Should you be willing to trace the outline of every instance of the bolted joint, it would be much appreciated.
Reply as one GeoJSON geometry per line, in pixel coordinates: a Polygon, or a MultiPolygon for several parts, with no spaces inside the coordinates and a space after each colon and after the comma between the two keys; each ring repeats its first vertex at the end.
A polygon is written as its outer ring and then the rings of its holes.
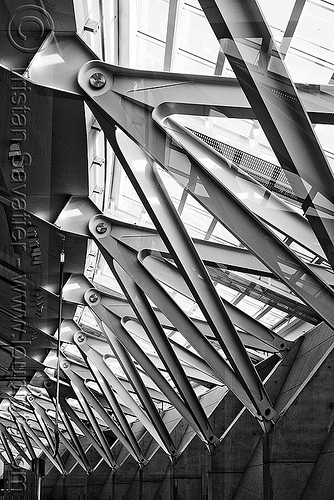
{"type": "Polygon", "coordinates": [[[96,303],[97,302],[99,297],[98,296],[96,293],[92,293],[89,297],[89,301],[92,303],[96,303]]]}
{"type": "Polygon", "coordinates": [[[102,89],[106,84],[106,78],[104,74],[99,72],[95,72],[90,76],[89,81],[90,85],[95,89],[102,89]]]}
{"type": "Polygon", "coordinates": [[[108,229],[107,225],[103,222],[99,222],[96,226],[96,228],[95,228],[97,233],[100,234],[104,234],[107,230],[108,229]]]}
{"type": "Polygon", "coordinates": [[[80,343],[84,342],[85,338],[82,334],[79,334],[77,337],[77,341],[80,343]]]}
{"type": "Polygon", "coordinates": [[[65,360],[62,360],[61,364],[61,368],[64,370],[66,370],[70,368],[70,364],[69,361],[65,360]]]}

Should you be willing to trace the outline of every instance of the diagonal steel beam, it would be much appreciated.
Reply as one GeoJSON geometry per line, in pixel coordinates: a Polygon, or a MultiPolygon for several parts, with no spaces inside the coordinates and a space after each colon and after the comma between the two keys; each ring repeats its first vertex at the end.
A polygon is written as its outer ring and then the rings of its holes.
{"type": "Polygon", "coordinates": [[[291,79],[256,0],[237,0],[233,2],[226,0],[198,0],[217,38],[220,42],[227,58],[267,137],[297,196],[304,199],[304,212],[330,263],[334,268],[334,213],[333,174],[295,87],[291,79]]]}
{"type": "MultiPolygon", "coordinates": [[[[314,311],[327,322],[330,326],[334,328],[333,291],[310,267],[295,255],[293,251],[278,238],[260,219],[245,208],[240,200],[233,195],[215,175],[215,171],[219,166],[216,154],[195,138],[191,136],[173,120],[172,132],[169,132],[179,141],[192,157],[192,162],[188,170],[194,170],[197,176],[197,182],[195,187],[191,192],[196,199],[226,227],[299,297],[314,311]],[[201,157],[201,161],[196,159],[201,157]]],[[[183,180],[178,179],[187,188],[187,178],[183,171],[183,180]]]]}
{"type": "Polygon", "coordinates": [[[165,244],[177,265],[181,273],[212,331],[248,395],[259,412],[266,420],[271,420],[274,410],[262,383],[236,332],[232,323],[209,277],[208,273],[178,215],[163,185],[155,166],[150,164],[147,157],[143,153],[140,148],[130,141],[126,141],[126,145],[116,137],[111,143],[116,154],[136,190],[165,244]]]}
{"type": "MultiPolygon", "coordinates": [[[[85,437],[86,441],[93,447],[107,464],[110,465],[108,457],[103,448],[91,433],[73,409],[69,404],[66,399],[62,393],[60,393],[60,406],[63,413],[69,416],[85,437]]],[[[51,380],[47,380],[44,385],[51,399],[55,399],[56,395],[55,383],[51,380]]]]}
{"type": "MultiPolygon", "coordinates": [[[[204,359],[170,338],[169,340],[176,354],[181,361],[187,364],[183,365],[185,370],[188,365],[194,367],[198,372],[198,378],[201,379],[203,373],[213,383],[222,384],[222,382],[215,372],[204,359]]],[[[137,318],[131,317],[123,317],[120,322],[131,335],[134,334],[143,340],[148,342],[148,338],[144,329],[137,318]]],[[[109,305],[105,306],[110,309],[109,305]]]]}
{"type": "Polygon", "coordinates": [[[303,10],[307,0],[295,0],[294,4],[287,26],[285,31],[283,37],[279,50],[281,54],[283,59],[286,55],[290,46],[299,21],[303,10]]]}
{"type": "MultiPolygon", "coordinates": [[[[13,436],[9,433],[6,427],[3,423],[0,422],[0,430],[3,443],[7,443],[6,444],[7,447],[9,441],[11,444],[22,457],[29,465],[31,464],[31,460],[26,454],[15,440],[13,436]]],[[[9,446],[8,447],[8,451],[6,447],[6,449],[7,455],[9,450],[10,453],[11,463],[13,458],[13,465],[16,465],[15,460],[9,446]]],[[[13,421],[14,425],[16,424],[13,421]]]]}
{"type": "MultiPolygon", "coordinates": [[[[99,367],[99,370],[106,379],[110,385],[134,414],[142,423],[152,436],[165,451],[168,454],[175,456],[176,452],[175,448],[170,451],[167,447],[149,418],[147,417],[146,413],[142,410],[129,393],[128,391],[106,364],[106,358],[96,350],[92,348],[85,349],[85,344],[82,342],[81,349],[86,351],[84,351],[90,366],[93,364],[99,367]]],[[[74,372],[68,372],[72,377],[76,379],[82,390],[87,391],[82,380],[77,380],[81,377],[74,377],[74,372]]]]}
{"type": "Polygon", "coordinates": [[[3,430],[0,430],[0,439],[6,453],[12,466],[16,467],[16,462],[12,451],[9,445],[9,441],[13,441],[12,440],[5,437],[4,432],[3,430]]]}
{"type": "Polygon", "coordinates": [[[90,221],[89,226],[90,231],[103,255],[111,268],[113,265],[113,260],[117,261],[164,314],[167,318],[205,360],[217,374],[224,384],[228,386],[253,414],[257,414],[252,403],[246,393],[242,385],[230,367],[210,343],[204,337],[191,320],[180,308],[173,300],[170,296],[137,260],[137,253],[120,242],[117,241],[109,235],[111,228],[111,222],[104,216],[97,216],[90,221]],[[95,230],[100,223],[107,227],[106,233],[102,234],[95,230]]]}
{"type": "Polygon", "coordinates": [[[36,456],[35,450],[34,450],[30,440],[24,428],[19,421],[16,421],[16,424],[18,428],[26,447],[30,455],[32,460],[37,457],[36,456]]]}
{"type": "Polygon", "coordinates": [[[40,438],[37,434],[32,428],[25,420],[23,417],[18,416],[18,421],[24,428],[27,433],[35,443],[39,449],[43,450],[42,451],[59,472],[64,475],[67,475],[67,472],[60,458],[54,458],[52,454],[49,449],[45,446],[40,438]]]}
{"type": "MultiPolygon", "coordinates": [[[[51,419],[47,414],[45,409],[40,406],[33,395],[29,394],[27,397],[27,400],[34,409],[36,413],[45,424],[48,428],[55,432],[55,425],[51,419]]],[[[79,453],[77,451],[63,434],[62,432],[59,432],[59,437],[60,441],[73,457],[78,464],[80,464],[83,469],[87,472],[89,472],[90,468],[86,458],[83,460],[79,453]]]]}
{"type": "Polygon", "coordinates": [[[111,388],[107,382],[104,376],[99,372],[98,367],[91,363],[90,366],[93,374],[101,390],[106,398],[116,417],[122,430],[131,446],[133,450],[137,460],[141,466],[146,464],[147,462],[137,441],[130,425],[120,405],[111,388]]]}
{"type": "Polygon", "coordinates": [[[111,312],[107,307],[108,298],[103,296],[101,293],[94,290],[89,290],[86,294],[87,302],[95,314],[99,317],[102,322],[102,327],[109,338],[114,334],[150,377],[154,382],[167,397],[171,404],[173,404],[179,412],[188,422],[200,436],[202,440],[207,440],[208,443],[214,443],[214,434],[209,425],[203,428],[197,423],[192,411],[177,394],[157,368],[123,327],[118,317],[111,312]],[[94,299],[98,297],[97,301],[93,304],[89,298],[93,295],[94,299]],[[212,432],[207,436],[208,429],[212,432]],[[204,433],[204,428],[207,431],[204,433]]]}
{"type": "MultiPolygon", "coordinates": [[[[167,261],[165,261],[160,258],[156,258],[148,251],[141,251],[138,256],[139,260],[148,271],[152,274],[154,278],[164,283],[191,299],[193,299],[192,294],[177,269],[167,261]]],[[[286,350],[289,345],[287,341],[278,335],[271,331],[236,307],[226,301],[221,299],[234,325],[245,330],[255,337],[280,351],[286,350]]]]}
{"type": "MultiPolygon", "coordinates": [[[[111,90],[108,97],[109,102],[114,98],[110,94],[115,93],[114,112],[109,114],[117,121],[122,117],[119,111],[119,97],[125,95],[133,101],[152,109],[164,102],[173,102],[175,113],[202,116],[225,116],[233,118],[256,118],[254,113],[245,95],[236,79],[216,76],[176,73],[142,70],[120,67],[95,60],[90,61],[83,65],[78,74],[78,82],[81,90],[95,101],[99,101],[104,109],[108,109],[108,104],[102,97],[105,92],[111,90]],[[107,75],[107,84],[102,90],[94,91],[89,84],[89,78],[95,71],[107,75]]],[[[332,114],[334,110],[333,90],[331,85],[323,85],[316,88],[302,85],[297,86],[300,97],[307,111],[314,120],[320,119],[320,123],[333,123],[332,114]]]]}
{"type": "MultiPolygon", "coordinates": [[[[61,456],[54,450],[56,450],[56,446],[54,441],[52,438],[49,428],[46,423],[45,419],[41,417],[41,415],[37,412],[35,406],[31,405],[34,411],[34,414],[37,421],[42,432],[43,432],[44,436],[48,443],[50,448],[54,454],[55,452],[58,458],[61,456]]],[[[30,398],[33,398],[33,396],[29,394],[26,398],[28,402],[30,398]]]]}
{"type": "Polygon", "coordinates": [[[72,387],[74,391],[82,409],[93,428],[96,435],[108,459],[108,464],[113,468],[117,468],[117,465],[106,438],[102,430],[92,409],[93,407],[100,415],[101,407],[96,399],[92,395],[81,377],[72,368],[72,365],[66,358],[62,357],[60,362],[61,368],[69,379],[70,379],[72,387]]]}
{"type": "MultiPolygon", "coordinates": [[[[164,443],[166,448],[172,451],[175,451],[175,446],[165,426],[147,389],[144,385],[143,381],[132,360],[128,352],[113,333],[111,329],[109,329],[107,325],[112,326],[107,317],[107,323],[100,322],[101,328],[107,336],[112,351],[128,377],[134,391],[139,398],[146,412],[149,416],[157,432],[164,443]]],[[[81,351],[89,358],[90,349],[94,349],[90,344],[89,340],[94,343],[94,339],[90,338],[81,331],[74,336],[74,341],[81,351]]],[[[91,290],[86,293],[91,296],[91,290]]],[[[95,310],[98,318],[100,317],[95,310]]],[[[106,353],[104,356],[108,356],[106,353]]]]}
{"type": "Polygon", "coordinates": [[[63,411],[60,405],[59,411],[62,421],[70,437],[74,446],[80,457],[82,462],[85,466],[84,469],[89,473],[91,472],[91,468],[85,452],[83,448],[76,432],[73,426],[72,422],[67,413],[63,411]]]}
{"type": "MultiPolygon", "coordinates": [[[[152,423],[161,439],[165,445],[166,449],[170,450],[170,453],[174,452],[175,446],[171,437],[165,426],[154,402],[145,384],[128,352],[113,333],[111,329],[106,328],[102,323],[101,327],[107,336],[111,349],[126,375],[135,393],[139,399],[145,411],[149,416],[152,423]]],[[[74,338],[78,346],[85,352],[87,336],[78,333],[74,338]]]]}
{"type": "Polygon", "coordinates": [[[146,333],[178,390],[185,403],[197,424],[200,430],[207,442],[213,444],[214,440],[214,432],[196,395],[191,385],[186,377],[183,369],[168,340],[146,296],[140,288],[135,284],[133,280],[121,267],[117,262],[114,262],[114,270],[117,276],[124,292],[142,324],[146,333]]]}
{"type": "MultiPolygon", "coordinates": [[[[163,90],[153,85],[153,77],[157,77],[157,74],[144,75],[142,80],[138,81],[138,74],[131,72],[131,80],[126,72],[104,64],[98,65],[92,63],[86,67],[87,73],[83,69],[79,76],[82,88],[89,94],[89,103],[93,111],[106,131],[115,122],[138,143],[143,145],[148,152],[159,162],[163,164],[165,160],[165,137],[161,130],[152,123],[151,112],[152,106],[158,106],[163,99],[174,98],[176,96],[167,94],[164,85],[163,90]],[[90,71],[91,67],[107,73],[108,78],[112,83],[107,85],[103,95],[99,92],[93,91],[84,79],[90,71]],[[144,83],[149,80],[146,89],[144,83]],[[110,116],[106,115],[108,110],[110,116]]],[[[275,214],[273,219],[284,231],[293,224],[295,231],[294,238],[299,239],[307,245],[311,241],[317,244],[312,247],[314,251],[324,255],[323,251],[312,231],[301,217],[285,209],[279,213],[278,206],[273,210],[274,204],[282,204],[270,193],[270,204],[271,210],[266,212],[262,209],[262,215],[275,214]],[[282,223],[285,219],[291,223],[282,223]]],[[[186,106],[172,102],[168,113],[186,113],[191,111],[186,106]]],[[[203,99],[211,96],[209,86],[205,93],[203,89],[203,99]]],[[[252,208],[261,209],[260,205],[252,204],[252,208]]],[[[263,190],[262,186],[257,186],[257,190],[263,190]]],[[[243,189],[248,185],[244,180],[243,189]]],[[[268,190],[263,199],[268,198],[268,190]]],[[[204,114],[204,109],[200,112],[204,114]]],[[[250,184],[254,184],[254,180],[250,184]]]]}
{"type": "MultiPolygon", "coordinates": [[[[112,88],[112,82],[106,90],[98,93],[90,90],[85,80],[94,66],[91,64],[84,67],[81,71],[79,76],[80,84],[83,89],[92,99],[91,104],[94,113],[96,113],[104,127],[106,134],[109,135],[109,140],[113,141],[114,133],[112,130],[112,123],[116,123],[120,125],[126,133],[131,135],[137,143],[141,144],[159,163],[164,164],[165,158],[165,140],[162,134],[162,131],[154,127],[150,120],[150,114],[145,107],[136,107],[133,103],[122,101],[123,110],[117,109],[119,100],[113,98],[113,92],[106,92],[112,88]],[[143,131],[142,123],[147,123],[147,128],[143,131]],[[109,117],[114,116],[114,120],[109,117]],[[140,122],[141,126],[137,126],[140,122]]],[[[175,136],[174,130],[177,129],[177,124],[171,120],[164,122],[164,118],[176,111],[174,104],[168,104],[166,105],[160,105],[154,112],[155,118],[162,126],[164,125],[169,135],[175,136]]],[[[264,262],[266,262],[266,256],[264,251],[256,254],[264,262]]],[[[108,72],[108,65],[103,65],[98,68],[108,73],[108,77],[111,76],[108,72]]],[[[181,138],[181,131],[177,140],[182,143],[181,138]]],[[[185,136],[185,129],[182,129],[182,136],[185,136]]],[[[210,200],[203,198],[206,203],[210,203],[210,200]]],[[[287,259],[287,264],[288,268],[291,259],[287,259]]],[[[211,156],[207,149],[205,155],[211,156]]],[[[225,221],[220,219],[223,225],[225,221]]],[[[186,171],[188,166],[184,165],[186,171]]],[[[277,274],[281,277],[283,273],[277,274]]],[[[154,104],[158,103],[155,99],[154,104]]],[[[124,87],[122,91],[124,95],[124,87]]],[[[284,247],[284,243],[280,244],[284,247]]]]}

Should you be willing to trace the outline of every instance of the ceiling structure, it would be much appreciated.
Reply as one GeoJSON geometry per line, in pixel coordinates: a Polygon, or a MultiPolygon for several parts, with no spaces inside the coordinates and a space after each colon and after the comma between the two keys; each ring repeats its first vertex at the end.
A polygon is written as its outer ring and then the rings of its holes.
{"type": "MultiPolygon", "coordinates": [[[[3,116],[1,124],[1,256],[0,457],[3,462],[29,469],[41,453],[62,475],[71,472],[61,458],[65,449],[86,472],[92,471],[84,446],[93,447],[112,470],[121,466],[125,452],[143,467],[159,447],[175,462],[195,435],[211,450],[221,442],[208,417],[230,390],[268,434],[281,416],[264,384],[267,377],[278,367],[300,336],[320,327],[333,329],[333,158],[333,40],[334,2],[316,0],[276,1],[153,0],[101,1],[78,0],[29,4],[4,0],[1,7],[1,93],[3,116]],[[182,418],[191,430],[177,445],[171,433],[182,418]],[[137,422],[152,436],[155,446],[143,452],[137,422]],[[216,402],[208,408],[204,403],[214,390],[216,402]],[[170,409],[176,409],[177,419],[167,420],[170,409]]],[[[305,371],[305,383],[312,374],[305,371]]]]}

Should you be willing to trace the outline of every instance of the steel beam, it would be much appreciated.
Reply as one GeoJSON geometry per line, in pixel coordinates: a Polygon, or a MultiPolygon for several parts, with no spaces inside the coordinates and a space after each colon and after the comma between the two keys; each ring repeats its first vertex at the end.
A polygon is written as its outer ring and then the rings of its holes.
{"type": "MultiPolygon", "coordinates": [[[[132,360],[128,352],[113,333],[111,329],[105,328],[105,332],[107,336],[111,349],[127,377],[135,393],[139,399],[145,411],[150,417],[151,421],[164,444],[167,449],[174,452],[175,446],[162,420],[155,404],[150,395],[144,382],[132,360]]],[[[85,347],[87,337],[81,334],[75,335],[75,340],[78,346],[85,347]]]]}
{"type": "Polygon", "coordinates": [[[133,280],[122,268],[116,261],[113,268],[118,278],[123,290],[145,330],[147,335],[179,392],[185,403],[197,424],[195,430],[197,426],[207,442],[213,444],[215,440],[214,436],[214,432],[195,393],[185,374],[183,369],[166,336],[146,296],[133,280]]]}
{"type": "MultiPolygon", "coordinates": [[[[169,341],[173,347],[178,358],[185,363],[182,367],[186,370],[188,365],[194,367],[198,372],[198,378],[201,379],[203,373],[212,383],[222,384],[222,382],[215,372],[204,359],[181,345],[170,338],[169,341]]],[[[148,338],[144,329],[137,318],[129,317],[122,317],[121,323],[130,334],[134,334],[143,340],[149,342],[148,338]]]]}
{"type": "MultiPolygon", "coordinates": [[[[95,438],[90,432],[82,421],[73,409],[66,400],[66,399],[62,393],[60,393],[60,406],[63,413],[68,415],[85,437],[85,438],[89,443],[98,453],[107,464],[110,465],[108,456],[107,455],[102,447],[95,438]]],[[[54,386],[54,382],[48,379],[45,383],[45,387],[48,392],[51,399],[54,399],[56,395],[56,391],[54,386]]]]}
{"type": "MultiPolygon", "coordinates": [[[[43,434],[48,443],[50,448],[54,454],[57,453],[58,459],[59,457],[58,452],[56,453],[56,447],[55,443],[53,440],[48,426],[47,426],[45,421],[41,416],[36,410],[33,405],[31,405],[34,410],[34,414],[36,419],[43,434]]],[[[27,395],[27,402],[29,397],[33,398],[33,396],[31,395],[27,395]]]]}
{"type": "MultiPolygon", "coordinates": [[[[149,113],[143,108],[137,108],[129,101],[125,106],[125,100],[122,110],[117,109],[117,102],[114,103],[113,92],[105,92],[113,87],[112,81],[108,84],[106,90],[100,91],[98,94],[90,89],[85,80],[94,67],[92,64],[84,67],[81,71],[79,77],[81,87],[87,92],[94,101],[92,105],[94,111],[102,121],[106,134],[115,147],[115,139],[112,124],[117,123],[132,136],[135,141],[142,145],[159,163],[164,164],[165,158],[165,141],[161,131],[153,126],[149,118],[149,113]],[[147,123],[147,128],[145,134],[138,126],[138,119],[142,123],[147,123]]],[[[159,105],[160,110],[155,110],[154,115],[156,120],[167,129],[168,134],[175,138],[175,129],[177,126],[174,121],[164,119],[169,115],[176,111],[174,105],[159,105]]],[[[121,139],[123,146],[123,151],[126,142],[119,132],[117,137],[118,143],[121,139]]],[[[181,139],[181,132],[177,138],[186,150],[185,143],[181,139]]],[[[99,69],[108,72],[108,65],[104,65],[99,69]]],[[[210,197],[203,197],[205,202],[210,203],[210,197]]],[[[205,155],[209,156],[211,152],[207,147],[205,155]]],[[[200,153],[196,151],[196,157],[201,157],[200,153]]],[[[291,258],[291,256],[287,261],[288,268],[291,258]]],[[[182,129],[183,137],[186,129],[182,129]]],[[[112,78],[109,71],[108,77],[112,78]]],[[[267,262],[262,257],[262,262],[267,262]]],[[[259,254],[263,256],[263,251],[259,254]]],[[[121,88],[123,86],[118,82],[121,88]]],[[[181,130],[180,126],[177,130],[181,130]]],[[[284,273],[280,272],[280,276],[284,273]]]]}
{"type": "Polygon", "coordinates": [[[92,406],[102,418],[101,413],[103,413],[97,399],[93,397],[89,390],[86,386],[82,378],[72,369],[72,365],[66,358],[62,357],[60,361],[61,368],[68,378],[70,379],[72,387],[74,391],[82,409],[93,428],[96,435],[108,459],[108,464],[113,468],[117,468],[117,465],[106,438],[92,410],[92,406]]]}
{"type": "MultiPolygon", "coordinates": [[[[35,397],[30,394],[27,396],[27,400],[34,409],[36,413],[40,418],[41,423],[42,422],[50,429],[55,433],[55,429],[56,429],[55,425],[51,419],[47,414],[45,409],[40,406],[37,402],[35,397]]],[[[80,464],[83,469],[87,472],[89,472],[89,465],[86,458],[84,461],[77,451],[63,434],[62,432],[59,432],[59,439],[60,441],[73,457],[78,464],[80,464]]]]}
{"type": "Polygon", "coordinates": [[[261,381],[250,360],[218,295],[208,275],[207,271],[179,217],[165,189],[155,166],[151,164],[139,147],[129,140],[122,144],[119,138],[113,141],[113,147],[116,154],[136,190],[165,244],[177,265],[182,275],[208,323],[217,341],[220,345],[249,397],[261,415],[267,420],[271,420],[274,413],[271,403],[261,381]]]}
{"type": "Polygon", "coordinates": [[[174,50],[175,52],[175,37],[177,18],[178,13],[180,8],[180,3],[184,3],[179,0],[170,0],[169,5],[167,26],[166,41],[165,47],[164,64],[164,68],[163,66],[164,71],[170,71],[172,65],[174,50]]]}
{"type": "MultiPolygon", "coordinates": [[[[221,299],[234,325],[246,331],[258,339],[266,343],[279,351],[283,351],[287,349],[289,345],[286,340],[268,329],[264,326],[224,299],[221,299]]],[[[160,258],[156,258],[149,251],[141,251],[138,256],[139,260],[148,271],[152,274],[154,278],[162,282],[191,299],[193,299],[192,294],[177,269],[167,261],[165,261],[160,258]]],[[[205,334],[209,335],[208,328],[205,328],[205,334]]]]}
{"type": "Polygon", "coordinates": [[[125,169],[145,207],[158,230],[165,244],[169,250],[209,325],[217,341],[220,345],[253,403],[263,417],[268,420],[272,418],[274,411],[260,379],[253,366],[215,289],[204,265],[192,243],[191,239],[185,229],[162,183],[158,173],[154,165],[150,165],[140,149],[133,142],[125,149],[114,141],[113,147],[118,158],[125,169]]]}
{"type": "MultiPolygon", "coordinates": [[[[134,391],[139,398],[146,412],[149,416],[161,438],[167,447],[173,450],[176,449],[162,421],[150,394],[132,360],[128,352],[113,333],[103,322],[101,325],[102,331],[104,331],[109,341],[111,349],[126,375],[134,391]]],[[[78,346],[81,351],[87,355],[87,347],[90,348],[87,335],[80,332],[74,336],[74,341],[78,346]]],[[[94,343],[94,339],[90,339],[94,343]]],[[[108,356],[106,353],[104,357],[108,356]]]]}
{"type": "Polygon", "coordinates": [[[334,268],[334,214],[333,173],[312,127],[310,120],[273,39],[256,0],[238,0],[231,2],[227,0],[198,0],[222,48],[270,143],[296,195],[304,200],[303,210],[330,263],[334,268]]]}
{"type": "MultiPolygon", "coordinates": [[[[184,128],[174,121],[170,125],[171,133],[177,140],[182,142],[183,147],[190,152],[193,160],[190,168],[195,171],[198,179],[195,187],[191,192],[196,199],[226,227],[278,277],[318,315],[332,327],[334,327],[333,292],[330,287],[317,276],[309,266],[296,256],[292,250],[286,245],[256,216],[244,208],[242,203],[231,193],[215,175],[215,170],[220,166],[215,153],[201,143],[195,138],[188,135],[184,128]],[[201,157],[201,161],[196,159],[201,157]]],[[[184,186],[187,187],[187,180],[183,171],[184,181],[184,186]]],[[[168,119],[166,125],[172,120],[168,119]]]]}
{"type": "Polygon", "coordinates": [[[35,458],[36,458],[36,454],[31,443],[29,438],[24,428],[21,424],[21,423],[17,421],[16,423],[17,427],[18,428],[26,447],[30,455],[32,460],[35,458]]]}
{"type": "Polygon", "coordinates": [[[280,45],[279,50],[283,59],[284,59],[287,53],[290,46],[299,21],[305,4],[307,0],[295,0],[293,8],[286,28],[283,37],[282,41],[280,45]]]}
{"type": "MultiPolygon", "coordinates": [[[[93,112],[101,117],[100,121],[108,119],[105,115],[109,112],[109,119],[110,123],[114,122],[120,127],[139,144],[143,146],[154,159],[163,165],[165,161],[165,140],[161,131],[155,127],[151,119],[151,111],[164,103],[170,108],[168,113],[191,114],[198,99],[202,102],[209,101],[213,97],[211,86],[208,81],[206,89],[204,80],[198,88],[196,80],[191,79],[198,91],[197,97],[191,95],[192,90],[188,88],[188,94],[184,96],[183,104],[172,85],[173,80],[171,75],[171,84],[158,86],[160,74],[151,72],[145,73],[139,83],[136,77],[136,73],[130,70],[131,80],[127,73],[107,64],[101,63],[99,68],[107,77],[108,83],[105,90],[97,92],[92,91],[86,81],[93,68],[97,71],[96,62],[84,65],[79,74],[80,83],[83,89],[93,100],[91,105],[93,112]],[[145,123],[146,133],[142,126],[138,126],[138,122],[145,123]],[[191,106],[184,104],[193,100],[191,106]],[[121,97],[122,106],[118,105],[121,97]]],[[[229,163],[221,166],[224,171],[225,182],[236,185],[236,193],[251,190],[250,196],[244,197],[243,202],[251,207],[257,213],[271,224],[276,225],[284,232],[289,232],[289,228],[294,227],[293,238],[308,246],[311,240],[313,251],[322,255],[326,255],[309,226],[303,218],[288,207],[272,193],[243,172],[232,171],[229,163]],[[252,196],[255,188],[256,192],[256,199],[252,196]],[[262,198],[262,203],[259,203],[258,196],[262,198]]],[[[194,113],[204,115],[210,111],[204,108],[194,113]]],[[[226,94],[222,91],[219,99],[223,99],[226,94]]],[[[218,109],[216,103],[213,109],[218,109]]]]}
{"type": "Polygon", "coordinates": [[[247,395],[242,385],[230,367],[209,342],[204,338],[202,334],[188,317],[173,300],[167,292],[152,277],[138,261],[136,252],[116,240],[110,236],[111,224],[107,217],[101,216],[97,216],[90,221],[89,228],[97,244],[110,266],[113,267],[113,260],[117,261],[164,314],[167,318],[205,360],[217,374],[222,381],[231,389],[253,414],[257,414],[253,404],[247,395]],[[103,223],[107,228],[106,233],[101,234],[96,231],[97,225],[103,223]]]}
{"type": "Polygon", "coordinates": [[[63,411],[59,404],[59,408],[61,419],[71,439],[74,446],[80,457],[82,462],[85,466],[84,469],[89,473],[91,472],[91,468],[87,458],[87,456],[81,445],[80,439],[79,439],[71,421],[67,413],[63,411]]]}
{"type": "MultiPolygon", "coordinates": [[[[3,440],[8,446],[8,442],[12,443],[11,444],[22,457],[29,465],[31,464],[31,460],[26,454],[15,440],[13,436],[9,433],[6,427],[3,423],[0,422],[0,430],[3,440]]],[[[15,466],[15,460],[9,447],[8,448],[14,461],[13,463],[15,466]]],[[[15,422],[13,422],[13,426],[16,426],[15,422]]],[[[7,449],[6,447],[6,451],[7,453],[7,449]]]]}
{"type": "MultiPolygon", "coordinates": [[[[216,76],[176,73],[132,69],[112,65],[97,60],[84,63],[78,74],[78,81],[82,91],[97,101],[96,97],[103,96],[107,91],[112,90],[108,95],[109,101],[114,98],[109,94],[114,93],[123,96],[127,95],[132,101],[140,103],[152,109],[164,102],[174,103],[175,114],[183,114],[205,116],[225,116],[233,118],[256,118],[236,79],[216,76]],[[93,72],[100,72],[111,78],[111,83],[108,77],[107,86],[97,92],[93,90],[88,83],[87,72],[90,76],[93,72]]],[[[331,85],[311,86],[311,88],[303,84],[297,86],[300,97],[307,111],[312,118],[319,119],[321,123],[333,123],[332,114],[334,110],[333,90],[331,85]]],[[[118,112],[119,100],[115,99],[115,106],[114,113],[109,113],[117,120],[120,116],[118,112]]],[[[108,105],[102,104],[102,108],[107,109],[108,105]]]]}
{"type": "MultiPolygon", "coordinates": [[[[242,272],[250,272],[256,274],[272,276],[272,273],[253,255],[246,249],[203,240],[195,238],[191,238],[201,258],[208,266],[210,263],[221,264],[230,269],[238,270],[242,272]]],[[[164,257],[170,258],[170,255],[164,243],[156,230],[112,219],[112,225],[111,236],[138,251],[145,250],[150,250],[154,254],[160,254],[164,257]]]]}
{"type": "MultiPolygon", "coordinates": [[[[151,421],[143,410],[137,404],[128,391],[109,368],[105,361],[107,358],[94,349],[90,348],[84,351],[88,361],[89,365],[93,364],[99,367],[99,372],[103,375],[110,385],[134,414],[142,423],[152,436],[165,451],[168,455],[169,452],[159,435],[151,421]]],[[[176,450],[172,449],[171,451],[174,457],[176,454],[176,450]]],[[[84,342],[81,346],[82,351],[84,348],[84,342]]],[[[82,383],[79,382],[81,387],[82,383]]]]}
{"type": "Polygon", "coordinates": [[[47,457],[57,470],[63,475],[67,475],[67,472],[62,463],[61,459],[55,459],[48,449],[43,443],[34,430],[28,424],[22,417],[18,417],[18,422],[23,426],[27,433],[28,434],[30,435],[32,440],[34,441],[38,448],[42,450],[42,451],[47,457]]]}
{"type": "Polygon", "coordinates": [[[118,401],[103,375],[99,372],[98,368],[94,364],[90,364],[91,369],[95,379],[113,411],[113,412],[117,419],[122,430],[130,444],[138,461],[141,466],[146,464],[147,462],[137,441],[135,437],[131,427],[118,401]]]}
{"type": "MultiPolygon", "coordinates": [[[[178,395],[146,354],[142,350],[135,341],[123,327],[118,317],[113,314],[104,304],[108,302],[107,297],[103,297],[101,293],[94,290],[89,290],[86,295],[88,304],[94,313],[99,317],[102,322],[102,327],[108,337],[115,335],[118,339],[141,366],[159,388],[166,396],[170,402],[188,422],[194,429],[199,434],[200,438],[208,443],[214,443],[214,433],[210,426],[202,423],[202,421],[200,426],[192,410],[178,395]],[[100,299],[95,303],[91,304],[90,297],[92,295],[100,299]]],[[[194,404],[199,405],[198,399],[194,404]]],[[[152,334],[155,332],[152,329],[152,334]]],[[[113,341],[112,337],[110,340],[113,341]]]]}
{"type": "Polygon", "coordinates": [[[3,430],[0,430],[0,439],[2,444],[11,464],[11,465],[15,467],[17,465],[12,451],[9,445],[8,439],[4,436],[4,434],[3,430]]]}

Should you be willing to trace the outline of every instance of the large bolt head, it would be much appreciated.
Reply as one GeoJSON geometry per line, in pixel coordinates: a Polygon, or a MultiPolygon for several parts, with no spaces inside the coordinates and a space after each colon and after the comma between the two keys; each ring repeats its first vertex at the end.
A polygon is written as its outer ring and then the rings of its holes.
{"type": "Polygon", "coordinates": [[[104,234],[107,230],[107,225],[103,222],[101,222],[96,225],[96,232],[100,234],[104,234]]]}
{"type": "Polygon", "coordinates": [[[89,301],[92,303],[96,303],[98,300],[98,295],[96,293],[92,293],[89,297],[89,301]]]}
{"type": "Polygon", "coordinates": [[[81,334],[78,334],[76,338],[77,342],[81,343],[85,341],[85,337],[84,335],[80,333],[81,334]]]}
{"type": "Polygon", "coordinates": [[[64,370],[68,369],[70,367],[70,363],[66,360],[62,360],[61,364],[61,368],[64,370]]]}
{"type": "Polygon", "coordinates": [[[94,73],[90,76],[89,81],[90,85],[95,89],[102,89],[106,84],[106,78],[102,73],[98,72],[97,72],[95,73],[94,73]]]}

